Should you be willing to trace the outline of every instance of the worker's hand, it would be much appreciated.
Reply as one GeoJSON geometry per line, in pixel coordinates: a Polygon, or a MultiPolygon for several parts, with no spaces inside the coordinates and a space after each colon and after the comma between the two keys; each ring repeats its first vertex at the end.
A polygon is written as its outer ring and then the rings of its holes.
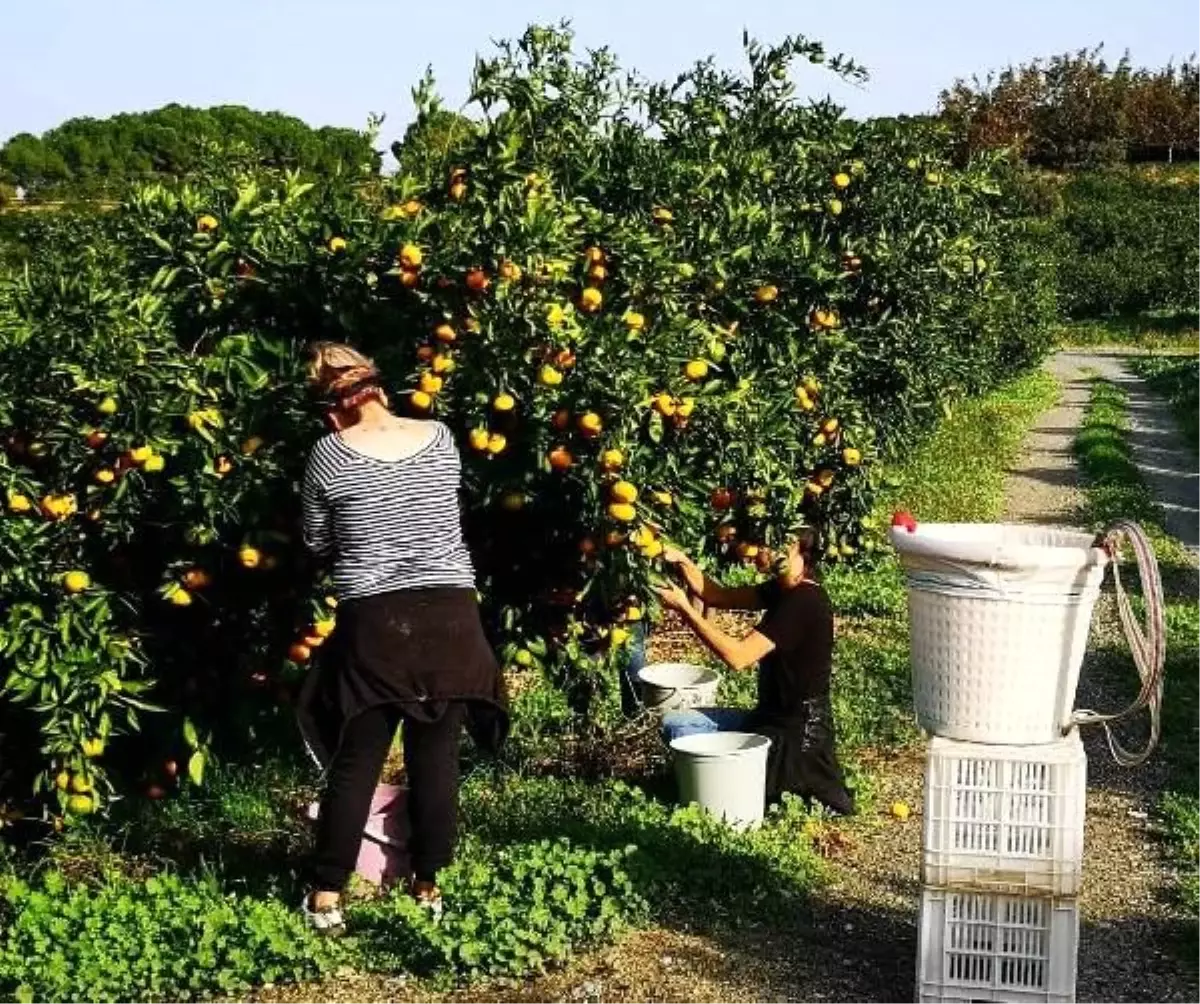
{"type": "Polygon", "coordinates": [[[690,607],[690,600],[688,594],[676,584],[664,584],[659,586],[657,591],[661,601],[665,607],[678,611],[682,611],[690,607]]]}
{"type": "Polygon", "coordinates": [[[674,567],[682,577],[687,588],[693,595],[700,597],[704,594],[705,580],[703,572],[686,554],[671,544],[667,544],[664,549],[663,556],[666,563],[674,567]]]}
{"type": "Polygon", "coordinates": [[[665,545],[662,557],[665,563],[674,566],[682,566],[690,564],[690,559],[682,550],[669,543],[665,545]]]}

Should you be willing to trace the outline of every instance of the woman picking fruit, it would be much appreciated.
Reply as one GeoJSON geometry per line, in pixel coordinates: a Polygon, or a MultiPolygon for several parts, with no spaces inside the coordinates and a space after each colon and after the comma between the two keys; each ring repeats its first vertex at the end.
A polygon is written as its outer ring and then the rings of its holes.
{"type": "Polygon", "coordinates": [[[747,731],[771,738],[767,778],[767,799],[774,802],[785,792],[817,801],[839,814],[853,814],[855,801],[846,786],[837,758],[830,695],[830,683],[834,630],[832,607],[824,588],[812,577],[818,535],[809,527],[799,529],[776,565],[774,579],[756,586],[726,587],[708,578],[694,562],[677,549],[667,548],[663,557],[679,571],[687,590],[671,583],[659,589],[664,604],[677,611],[702,641],[733,670],[740,671],[759,664],[758,703],[754,709],[714,708],[666,712],[662,724],[667,741],[700,732],[747,731]],[[707,607],[766,611],[755,630],[740,640],[725,633],[692,607],[691,596],[699,597],[707,607]]]}
{"type": "Polygon", "coordinates": [[[461,462],[449,430],[441,423],[401,418],[391,413],[376,365],[348,346],[321,342],[314,347],[309,382],[322,397],[332,432],[318,441],[310,455],[303,486],[304,536],[311,551],[332,563],[338,599],[338,626],[325,650],[328,656],[306,681],[301,703],[302,727],[311,750],[327,772],[312,870],[314,891],[304,899],[304,915],[317,930],[336,931],[342,927],[341,894],[357,860],[375,789],[398,726],[402,724],[412,871],[411,892],[421,904],[440,910],[436,873],[451,862],[456,835],[460,736],[465,722],[483,745],[498,746],[507,728],[498,663],[485,638],[477,605],[473,567],[462,533],[459,504],[461,462]]]}

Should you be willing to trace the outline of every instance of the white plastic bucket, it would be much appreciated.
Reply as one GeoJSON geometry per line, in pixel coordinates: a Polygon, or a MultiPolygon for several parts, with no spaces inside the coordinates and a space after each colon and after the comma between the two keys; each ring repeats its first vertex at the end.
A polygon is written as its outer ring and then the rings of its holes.
{"type": "Polygon", "coordinates": [[[765,804],[767,757],[771,740],[763,736],[740,732],[711,732],[683,736],[671,742],[680,797],[682,804],[696,804],[739,830],[761,823],[765,804]]]}
{"type": "Polygon", "coordinates": [[[658,663],[643,667],[637,674],[641,685],[643,703],[649,710],[660,711],[676,710],[715,705],[720,679],[719,674],[710,668],[686,663],[658,663]]]}
{"type": "Polygon", "coordinates": [[[909,532],[897,527],[891,536],[907,578],[914,698],[919,725],[933,734],[970,742],[1023,745],[1056,741],[1070,725],[1075,695],[1093,610],[1109,560],[1105,550],[1093,546],[1093,535],[1034,526],[929,523],[909,532]]]}

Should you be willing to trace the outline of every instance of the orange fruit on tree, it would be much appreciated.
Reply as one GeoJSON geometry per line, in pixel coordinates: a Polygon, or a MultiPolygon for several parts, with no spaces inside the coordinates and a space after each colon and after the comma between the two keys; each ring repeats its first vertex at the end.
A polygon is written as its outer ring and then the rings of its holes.
{"type": "Polygon", "coordinates": [[[503,260],[499,267],[498,272],[501,278],[506,281],[513,282],[519,281],[523,274],[520,266],[514,262],[507,260],[503,260]]]}
{"type": "Polygon", "coordinates": [[[405,244],[401,249],[399,253],[399,261],[402,267],[407,270],[415,270],[421,267],[423,260],[423,252],[417,245],[411,244],[405,244]]]}
{"type": "Polygon", "coordinates": [[[454,359],[448,354],[438,354],[433,357],[432,362],[432,368],[434,373],[439,374],[447,374],[453,371],[457,365],[454,359]]]}
{"type": "Polygon", "coordinates": [[[102,756],[105,750],[105,743],[103,739],[99,737],[92,737],[83,739],[81,746],[82,754],[87,758],[94,759],[102,756]]]}
{"type": "Polygon", "coordinates": [[[580,431],[586,438],[593,438],[599,435],[603,429],[603,421],[600,415],[594,412],[587,412],[579,417],[577,425],[580,431]]]}
{"type": "Polygon", "coordinates": [[[589,267],[587,274],[589,280],[595,283],[602,283],[607,277],[607,268],[602,264],[594,264],[589,267]]]}
{"type": "Polygon", "coordinates": [[[449,187],[449,195],[452,200],[457,202],[463,200],[467,193],[467,187],[464,181],[455,181],[449,187]]]}
{"type": "Polygon", "coordinates": [[[829,200],[827,207],[831,215],[836,216],[840,215],[844,208],[841,200],[835,198],[829,200]]]}
{"type": "Polygon", "coordinates": [[[335,236],[330,239],[327,246],[330,252],[336,254],[344,252],[347,247],[347,242],[343,237],[335,236]]]}
{"type": "Polygon", "coordinates": [[[638,488],[629,481],[621,480],[614,483],[610,489],[610,496],[611,500],[617,503],[632,503],[636,501],[638,497],[638,488]]]}
{"type": "Polygon", "coordinates": [[[635,507],[631,504],[624,502],[613,502],[608,507],[608,513],[611,518],[620,522],[631,522],[636,519],[637,514],[635,507]]]}
{"type": "Polygon", "coordinates": [[[213,467],[214,471],[218,476],[223,477],[232,472],[233,468],[233,461],[227,456],[222,455],[215,459],[213,467]]]}
{"type": "Polygon", "coordinates": [[[718,487],[711,493],[710,500],[711,505],[715,510],[722,511],[730,509],[734,505],[735,499],[734,491],[726,487],[718,487]]]}
{"type": "Polygon", "coordinates": [[[603,295],[600,290],[590,287],[580,292],[579,303],[580,309],[587,313],[595,313],[601,308],[603,301],[603,295]]]}
{"type": "Polygon", "coordinates": [[[8,507],[10,512],[19,515],[29,513],[33,508],[33,502],[26,496],[19,493],[13,493],[8,496],[8,507]]]}
{"type": "Polygon", "coordinates": [[[468,437],[468,441],[471,448],[479,452],[487,451],[490,437],[489,432],[486,428],[478,427],[471,430],[468,437]]]}
{"type": "Polygon", "coordinates": [[[97,410],[101,415],[108,416],[115,415],[119,407],[117,400],[111,396],[105,396],[97,405],[97,410]]]}
{"type": "Polygon", "coordinates": [[[436,395],[442,389],[444,381],[442,377],[430,372],[426,372],[421,374],[419,381],[419,390],[429,395],[436,395]]]}
{"type": "Polygon", "coordinates": [[[544,386],[557,386],[563,382],[563,373],[552,366],[548,365],[544,365],[540,370],[538,376],[538,382],[544,386]]]}
{"type": "Polygon", "coordinates": [[[674,501],[673,495],[669,492],[661,490],[652,491],[652,497],[655,502],[664,506],[671,506],[674,501]]]}
{"type": "Polygon", "coordinates": [[[575,353],[570,349],[561,349],[555,355],[554,360],[554,364],[561,369],[570,369],[574,367],[577,361],[575,353]]]}
{"type": "Polygon", "coordinates": [[[73,595],[83,592],[90,587],[91,583],[90,577],[86,572],[77,570],[67,572],[63,575],[62,580],[63,587],[66,592],[73,595]]]}
{"type": "Polygon", "coordinates": [[[776,286],[769,284],[759,286],[754,295],[756,302],[763,304],[771,303],[778,299],[779,291],[776,286]]]}
{"type": "Polygon", "coordinates": [[[415,270],[403,270],[400,275],[400,281],[403,286],[407,288],[414,288],[419,284],[420,278],[419,273],[415,270]]]}
{"type": "Polygon", "coordinates": [[[696,404],[695,398],[686,397],[678,400],[675,404],[676,415],[681,418],[687,418],[691,416],[694,411],[696,404]]]}
{"type": "Polygon", "coordinates": [[[88,430],[85,434],[85,441],[89,448],[96,450],[102,448],[109,439],[109,434],[102,430],[88,430]]]}
{"type": "Polygon", "coordinates": [[[487,450],[491,455],[497,455],[503,452],[507,446],[507,441],[506,436],[500,433],[493,433],[488,437],[487,450]]]}
{"type": "Polygon", "coordinates": [[[490,287],[490,281],[485,272],[481,269],[476,268],[469,271],[465,278],[465,282],[468,289],[474,292],[484,292],[490,287]]]}
{"type": "Polygon", "coordinates": [[[289,661],[299,664],[304,664],[311,658],[312,652],[308,646],[298,641],[289,647],[288,654],[289,661]]]}
{"type": "Polygon", "coordinates": [[[605,450],[602,454],[600,462],[603,470],[611,472],[619,470],[624,465],[624,455],[621,450],[613,448],[605,450]]]}
{"type": "Polygon", "coordinates": [[[815,479],[822,488],[827,488],[831,487],[835,479],[835,474],[833,470],[826,468],[819,470],[815,479]]]}
{"type": "Polygon", "coordinates": [[[547,458],[552,470],[559,471],[564,471],[570,468],[574,462],[574,457],[564,446],[557,446],[548,453],[547,458]]]}
{"type": "Polygon", "coordinates": [[[154,454],[145,461],[142,466],[143,470],[148,473],[157,473],[162,471],[165,467],[165,458],[159,454],[154,454]]]}
{"type": "Polygon", "coordinates": [[[815,497],[819,497],[824,491],[824,487],[816,481],[809,480],[806,484],[805,488],[807,493],[815,497]]]}
{"type": "Polygon", "coordinates": [[[736,527],[732,524],[724,524],[717,528],[716,536],[719,541],[723,543],[728,543],[736,539],[737,533],[736,527]]]}
{"type": "Polygon", "coordinates": [[[71,796],[67,802],[67,811],[75,815],[89,815],[94,809],[94,800],[89,794],[77,794],[71,796]]]}
{"type": "Polygon", "coordinates": [[[852,467],[858,466],[861,462],[861,452],[857,449],[853,447],[848,447],[843,450],[843,461],[847,466],[852,467]]]}
{"type": "Polygon", "coordinates": [[[684,368],[685,375],[690,381],[697,382],[704,380],[707,376],[709,371],[709,364],[706,360],[700,359],[693,359],[686,364],[684,368]]]}
{"type": "Polygon", "coordinates": [[[216,230],[219,225],[218,220],[210,214],[203,214],[197,218],[196,225],[196,230],[201,233],[210,233],[216,230]]]}
{"type": "Polygon", "coordinates": [[[847,188],[851,183],[850,175],[844,172],[839,172],[833,176],[833,183],[836,188],[841,189],[847,188]]]}
{"type": "Polygon", "coordinates": [[[427,411],[433,406],[433,400],[431,396],[428,392],[419,389],[411,393],[409,400],[414,410],[421,412],[427,411]]]}
{"type": "Polygon", "coordinates": [[[564,431],[570,426],[571,415],[569,411],[565,409],[558,409],[552,417],[552,425],[559,431],[564,431]]]}
{"type": "Polygon", "coordinates": [[[436,328],[434,333],[437,340],[444,344],[451,344],[457,341],[458,335],[454,328],[450,324],[443,323],[436,328]]]}
{"type": "Polygon", "coordinates": [[[116,474],[112,469],[106,468],[101,468],[94,473],[94,478],[97,483],[103,485],[108,485],[113,483],[116,478],[116,474]]]}
{"type": "Polygon", "coordinates": [[[186,571],[182,577],[182,582],[187,589],[199,591],[208,587],[211,583],[212,579],[208,572],[201,568],[191,568],[186,571]]]}
{"type": "Polygon", "coordinates": [[[591,246],[585,250],[584,256],[586,262],[590,265],[604,264],[606,260],[605,252],[599,246],[591,246]]]}
{"type": "Polygon", "coordinates": [[[247,544],[238,550],[238,560],[242,567],[249,569],[255,569],[261,566],[263,556],[260,550],[247,544]]]}
{"type": "Polygon", "coordinates": [[[313,633],[320,638],[327,638],[333,633],[336,627],[336,621],[331,618],[322,618],[315,621],[313,625],[313,633]]]}
{"type": "Polygon", "coordinates": [[[671,223],[674,220],[673,213],[670,209],[663,207],[656,207],[652,213],[652,218],[654,222],[663,225],[671,223]]]}
{"type": "Polygon", "coordinates": [[[623,321],[628,329],[632,332],[639,332],[643,330],[646,322],[644,315],[636,311],[626,311],[623,317],[623,321]]]}
{"type": "Polygon", "coordinates": [[[498,412],[503,413],[511,412],[515,407],[516,403],[515,399],[511,394],[505,393],[501,393],[494,398],[492,404],[493,409],[498,412]]]}
{"type": "Polygon", "coordinates": [[[676,404],[674,399],[671,395],[664,393],[659,393],[653,400],[653,406],[656,411],[664,417],[670,417],[674,415],[676,410],[676,404]]]}
{"type": "Polygon", "coordinates": [[[840,427],[840,422],[836,417],[831,417],[824,420],[821,426],[821,430],[827,437],[836,434],[840,427]]]}
{"type": "Polygon", "coordinates": [[[739,558],[743,560],[752,560],[759,554],[759,546],[753,543],[746,541],[742,541],[737,545],[736,552],[739,558]]]}
{"type": "Polygon", "coordinates": [[[193,595],[187,590],[177,585],[167,591],[166,598],[171,605],[182,608],[190,606],[193,601],[193,595]]]}
{"type": "Polygon", "coordinates": [[[817,447],[824,447],[827,442],[827,436],[822,432],[818,432],[812,439],[812,444],[817,447]]]}

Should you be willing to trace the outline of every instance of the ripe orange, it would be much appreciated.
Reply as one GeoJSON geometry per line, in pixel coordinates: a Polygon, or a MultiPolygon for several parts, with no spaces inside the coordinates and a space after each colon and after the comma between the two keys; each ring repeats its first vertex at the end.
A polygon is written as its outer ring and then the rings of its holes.
{"type": "Polygon", "coordinates": [[[194,590],[201,590],[207,588],[211,583],[212,579],[208,572],[201,568],[191,568],[186,571],[182,577],[182,582],[187,589],[194,590]]]}
{"type": "Polygon", "coordinates": [[[511,282],[518,282],[522,277],[522,269],[514,262],[507,260],[503,260],[499,267],[499,275],[503,280],[511,282]]]}
{"type": "Polygon", "coordinates": [[[288,651],[288,657],[290,661],[299,664],[303,664],[309,661],[312,654],[311,649],[305,644],[299,642],[291,645],[288,651]]]}
{"type": "Polygon", "coordinates": [[[817,447],[824,447],[827,442],[827,438],[824,433],[819,432],[812,438],[812,444],[817,447]]]}
{"type": "Polygon", "coordinates": [[[483,292],[487,290],[490,285],[490,281],[485,272],[480,269],[471,269],[467,274],[465,278],[465,282],[468,289],[474,292],[483,292]]]}
{"type": "Polygon", "coordinates": [[[817,483],[823,488],[828,488],[833,484],[835,477],[835,473],[830,469],[826,468],[820,470],[816,476],[817,483]]]}
{"type": "Polygon", "coordinates": [[[438,326],[435,330],[434,334],[438,341],[444,344],[452,344],[457,340],[458,336],[454,328],[450,325],[445,323],[438,326]]]}
{"type": "Polygon", "coordinates": [[[478,427],[470,431],[468,439],[470,447],[479,452],[483,452],[487,450],[489,441],[489,433],[486,428],[478,427]]]}
{"type": "Polygon", "coordinates": [[[557,386],[563,382],[563,375],[560,371],[549,365],[545,365],[540,370],[538,376],[538,382],[544,386],[557,386]]]}
{"type": "Polygon", "coordinates": [[[559,431],[564,431],[569,427],[571,416],[569,411],[565,409],[559,409],[554,414],[552,418],[552,425],[559,431]]]}
{"type": "Polygon", "coordinates": [[[613,502],[620,503],[632,503],[636,501],[638,497],[638,489],[629,481],[621,480],[614,483],[610,489],[610,496],[613,502]]]}
{"type": "Polygon", "coordinates": [[[807,492],[815,497],[819,497],[824,491],[823,486],[816,482],[811,480],[807,482],[805,487],[807,492]]]}
{"type": "Polygon", "coordinates": [[[118,410],[119,405],[114,397],[109,396],[102,399],[97,406],[97,410],[101,415],[108,416],[114,415],[118,410]]]}
{"type": "Polygon", "coordinates": [[[677,416],[684,418],[689,418],[694,411],[696,403],[694,398],[686,397],[675,402],[675,408],[677,416]]]}
{"type": "Polygon", "coordinates": [[[68,799],[67,806],[67,810],[71,813],[77,815],[88,815],[94,810],[94,802],[91,796],[86,794],[77,794],[72,796],[68,799]]]}
{"type": "Polygon", "coordinates": [[[214,462],[214,471],[218,476],[223,477],[232,472],[233,468],[233,461],[227,456],[222,455],[216,458],[214,462]]]}
{"type": "Polygon", "coordinates": [[[601,456],[601,467],[606,471],[612,472],[620,469],[624,463],[624,456],[621,450],[617,449],[608,449],[603,452],[601,456]]]}
{"type": "Polygon", "coordinates": [[[33,507],[32,501],[25,495],[19,493],[15,493],[8,496],[8,507],[10,511],[15,514],[25,514],[31,511],[33,507]]]}
{"type": "Polygon", "coordinates": [[[105,743],[103,739],[99,737],[93,737],[82,740],[81,749],[83,754],[86,758],[93,759],[97,758],[103,755],[105,748],[105,743]]]}
{"type": "Polygon", "coordinates": [[[327,638],[332,634],[336,626],[336,621],[331,618],[323,618],[315,621],[313,627],[313,633],[320,638],[327,638]]]}
{"type": "Polygon", "coordinates": [[[623,318],[623,320],[628,329],[633,332],[639,332],[643,330],[645,326],[645,317],[641,313],[634,311],[627,311],[623,318]]]}
{"type": "Polygon", "coordinates": [[[832,180],[835,187],[839,189],[845,189],[851,184],[851,178],[846,172],[840,172],[835,174],[832,180]]]}
{"type": "Polygon", "coordinates": [[[582,291],[579,298],[579,306],[581,310],[587,313],[595,313],[601,308],[603,301],[603,295],[598,289],[592,288],[587,288],[582,291]]]}
{"type": "Polygon", "coordinates": [[[109,437],[108,433],[101,430],[89,430],[86,434],[85,441],[89,448],[94,449],[99,449],[104,446],[109,437]]]}
{"type": "Polygon", "coordinates": [[[754,559],[759,554],[759,546],[747,541],[742,541],[737,545],[736,552],[739,558],[746,560],[754,559]]]}
{"type": "Polygon", "coordinates": [[[732,490],[726,487],[719,487],[713,491],[710,497],[710,502],[713,508],[719,511],[724,511],[730,509],[734,504],[735,500],[735,496],[732,490]]]}
{"type": "Polygon", "coordinates": [[[432,396],[440,392],[444,382],[442,377],[430,372],[426,372],[421,374],[419,381],[419,391],[432,396]]]}
{"type": "Polygon", "coordinates": [[[601,264],[595,264],[589,267],[587,274],[589,280],[595,283],[602,283],[607,277],[607,268],[601,264]]]}
{"type": "Polygon", "coordinates": [[[841,200],[835,198],[829,200],[827,207],[831,215],[836,216],[840,215],[844,208],[841,200]]]}
{"type": "Polygon", "coordinates": [[[587,248],[584,254],[586,262],[590,265],[602,265],[606,260],[605,252],[599,246],[592,246],[587,248]]]}
{"type": "Polygon", "coordinates": [[[565,447],[559,446],[551,450],[548,455],[548,461],[552,470],[561,472],[570,468],[574,462],[574,457],[565,447]]]}
{"type": "Polygon", "coordinates": [[[423,262],[423,252],[418,246],[411,244],[406,244],[401,249],[399,253],[399,261],[402,267],[406,270],[412,271],[420,268],[423,262]]]}
{"type": "Polygon", "coordinates": [[[400,275],[400,282],[406,288],[413,288],[417,286],[420,280],[419,273],[415,270],[403,270],[400,275]]]}
{"type": "Polygon", "coordinates": [[[438,354],[432,358],[432,368],[434,373],[441,374],[447,374],[453,371],[456,367],[456,362],[449,354],[438,354]]]}
{"type": "Polygon", "coordinates": [[[344,252],[347,247],[347,243],[345,239],[339,236],[335,236],[329,240],[328,245],[329,252],[336,254],[344,252]]]}
{"type": "Polygon", "coordinates": [[[170,603],[174,606],[182,608],[190,606],[193,601],[193,597],[191,593],[180,587],[176,587],[168,593],[167,598],[170,603]]]}
{"type": "Polygon", "coordinates": [[[239,549],[238,554],[239,563],[245,568],[249,569],[253,569],[257,568],[261,565],[263,556],[260,550],[252,546],[246,545],[239,549]]]}
{"type": "Polygon", "coordinates": [[[759,287],[754,294],[756,301],[761,304],[765,304],[773,302],[778,298],[779,292],[776,286],[768,284],[759,287]]]}
{"type": "Polygon", "coordinates": [[[203,233],[209,233],[216,230],[219,225],[218,220],[213,216],[209,214],[203,214],[197,218],[196,225],[196,231],[203,233]]]}
{"type": "Polygon", "coordinates": [[[833,416],[824,420],[821,426],[821,431],[828,437],[836,434],[840,426],[839,420],[833,416]]]}
{"type": "Polygon", "coordinates": [[[704,380],[708,374],[709,369],[709,365],[707,361],[702,359],[693,359],[686,364],[684,369],[685,375],[688,379],[694,382],[698,382],[704,380]]]}
{"type": "Polygon", "coordinates": [[[421,412],[427,411],[432,407],[433,401],[431,396],[427,392],[420,390],[415,390],[410,396],[410,402],[413,409],[421,412]]]}
{"type": "Polygon", "coordinates": [[[569,349],[562,349],[557,352],[554,358],[555,365],[562,369],[570,369],[574,367],[577,361],[575,353],[569,349]]]}
{"type": "Polygon", "coordinates": [[[664,393],[659,393],[653,400],[653,406],[656,411],[664,417],[670,417],[675,414],[676,406],[674,399],[668,394],[664,393]]]}
{"type": "Polygon", "coordinates": [[[91,584],[90,576],[84,571],[75,570],[65,573],[62,578],[63,587],[67,593],[74,595],[82,592],[89,588],[91,584]]]}
{"type": "Polygon", "coordinates": [[[734,540],[738,534],[735,526],[731,524],[724,524],[717,528],[717,539],[723,543],[728,543],[734,540]]]}
{"type": "Polygon", "coordinates": [[[847,447],[843,452],[843,461],[847,466],[852,467],[858,466],[861,462],[861,453],[858,449],[851,447],[847,447]]]}
{"type": "Polygon", "coordinates": [[[798,387],[796,391],[796,402],[798,407],[804,411],[812,411],[815,407],[815,403],[809,395],[808,391],[803,387],[798,387]]]}
{"type": "Polygon", "coordinates": [[[515,408],[516,402],[513,396],[507,393],[501,393],[494,398],[492,405],[495,411],[503,413],[510,412],[515,408]]]}
{"type": "Polygon", "coordinates": [[[489,437],[487,445],[487,449],[490,454],[497,455],[501,453],[506,449],[507,443],[506,437],[500,433],[492,433],[489,437]]]}
{"type": "Polygon", "coordinates": [[[157,473],[162,471],[165,467],[165,458],[160,455],[156,454],[149,457],[142,465],[144,471],[148,473],[157,473]]]}
{"type": "Polygon", "coordinates": [[[450,198],[454,201],[461,201],[465,198],[467,191],[467,187],[465,182],[457,181],[450,185],[449,190],[450,198]]]}
{"type": "Polygon", "coordinates": [[[113,483],[117,477],[113,470],[107,468],[103,468],[95,472],[94,478],[97,483],[103,485],[108,485],[113,483]]]}
{"type": "Polygon", "coordinates": [[[631,504],[623,502],[613,502],[608,507],[608,513],[611,518],[620,522],[631,522],[636,519],[637,514],[635,507],[631,504]]]}
{"type": "Polygon", "coordinates": [[[594,412],[588,412],[579,417],[578,422],[578,427],[581,433],[588,438],[593,438],[599,435],[603,429],[603,421],[600,415],[594,412]]]}

